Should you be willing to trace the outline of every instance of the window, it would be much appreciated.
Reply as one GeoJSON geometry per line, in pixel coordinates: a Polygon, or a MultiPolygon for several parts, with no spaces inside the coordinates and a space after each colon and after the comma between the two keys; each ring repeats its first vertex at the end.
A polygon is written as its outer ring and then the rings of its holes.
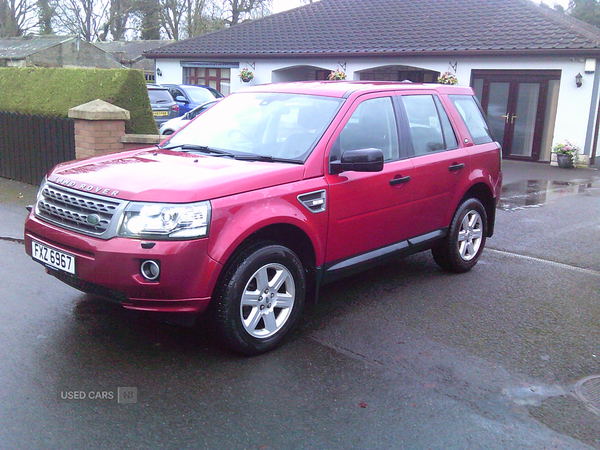
{"type": "Polygon", "coordinates": [[[489,143],[494,141],[491,134],[487,123],[478,102],[473,96],[465,95],[450,95],[449,97],[460,114],[468,129],[474,144],[480,144],[489,143]]]}
{"type": "Polygon", "coordinates": [[[458,143],[450,122],[446,113],[440,101],[437,97],[430,95],[408,95],[401,97],[408,119],[414,155],[421,155],[458,147],[458,143]]]}
{"type": "Polygon", "coordinates": [[[269,93],[247,93],[234,93],[225,101],[218,103],[179,132],[169,141],[169,145],[186,144],[194,144],[233,153],[237,155],[258,155],[295,160],[301,162],[305,161],[316,143],[330,124],[342,101],[341,99],[312,95],[269,93]]]}
{"type": "Polygon", "coordinates": [[[173,97],[175,99],[180,96],[185,98],[185,96],[183,92],[179,89],[174,87],[170,87],[172,88],[169,88],[169,91],[173,97]]]}
{"type": "Polygon", "coordinates": [[[210,87],[220,92],[224,95],[228,95],[230,91],[231,68],[215,68],[193,67],[183,67],[183,80],[184,84],[201,85],[210,87]]]}
{"type": "Polygon", "coordinates": [[[398,159],[399,153],[398,138],[396,120],[391,98],[389,97],[364,100],[356,109],[342,131],[339,138],[340,152],[351,150],[370,148],[382,149],[386,161],[398,159]]]}

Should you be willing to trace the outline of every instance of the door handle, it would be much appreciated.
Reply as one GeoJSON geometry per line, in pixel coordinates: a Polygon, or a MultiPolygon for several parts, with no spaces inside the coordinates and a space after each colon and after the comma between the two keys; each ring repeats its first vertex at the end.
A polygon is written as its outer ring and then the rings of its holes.
{"type": "Polygon", "coordinates": [[[409,176],[404,177],[398,176],[391,180],[390,181],[390,185],[392,186],[400,184],[404,184],[410,181],[411,177],[409,176]]]}
{"type": "Polygon", "coordinates": [[[449,166],[449,171],[453,172],[456,171],[463,169],[465,166],[465,164],[463,163],[453,163],[453,164],[449,166]]]}

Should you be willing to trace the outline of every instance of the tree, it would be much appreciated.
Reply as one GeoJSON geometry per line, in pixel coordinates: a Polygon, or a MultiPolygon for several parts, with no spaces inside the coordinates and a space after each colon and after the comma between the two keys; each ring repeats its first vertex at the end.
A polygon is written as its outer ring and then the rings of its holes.
{"type": "Polygon", "coordinates": [[[235,25],[245,20],[263,17],[270,14],[272,4],[271,0],[223,0],[223,18],[229,26],[235,25]]]}
{"type": "Polygon", "coordinates": [[[214,1],[206,0],[186,0],[186,27],[185,31],[188,38],[199,36],[203,34],[221,29],[225,27],[225,22],[219,15],[220,8],[218,6],[214,1]]]}
{"type": "Polygon", "coordinates": [[[159,15],[163,29],[169,39],[178,40],[180,39],[180,35],[183,17],[185,12],[185,2],[181,0],[158,0],[161,7],[159,11],[159,15]]]}
{"type": "Polygon", "coordinates": [[[39,35],[49,35],[53,34],[53,29],[52,22],[55,15],[55,6],[51,4],[49,0],[37,0],[38,20],[39,35]]]}
{"type": "Polygon", "coordinates": [[[0,37],[17,37],[24,34],[35,26],[35,11],[36,5],[29,0],[0,0],[0,37]]]}
{"type": "Polygon", "coordinates": [[[600,28],[600,3],[596,0],[570,0],[569,5],[569,11],[571,16],[578,19],[600,28]]]}
{"type": "Polygon", "coordinates": [[[107,0],[62,0],[57,4],[56,15],[56,20],[60,31],[78,35],[84,40],[88,42],[96,41],[102,32],[108,16],[109,5],[107,0]]]}
{"type": "MultiPolygon", "coordinates": [[[[134,9],[133,1],[129,0],[111,0],[108,19],[105,25],[114,40],[124,40],[131,14],[134,9]]],[[[106,40],[106,38],[102,40],[106,40]]]]}
{"type": "Polygon", "coordinates": [[[157,0],[136,0],[133,15],[137,17],[137,29],[139,33],[139,38],[143,40],[159,40],[161,36],[160,6],[157,0]]]}

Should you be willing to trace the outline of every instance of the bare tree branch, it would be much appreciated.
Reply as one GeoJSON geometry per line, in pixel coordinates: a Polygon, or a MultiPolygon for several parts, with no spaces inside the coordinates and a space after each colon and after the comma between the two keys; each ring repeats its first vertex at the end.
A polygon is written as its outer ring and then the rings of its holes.
{"type": "Polygon", "coordinates": [[[35,20],[36,4],[30,0],[0,0],[0,37],[16,37],[24,34],[36,26],[35,20]]]}
{"type": "Polygon", "coordinates": [[[78,35],[83,39],[89,42],[97,41],[102,31],[102,25],[107,21],[109,7],[108,0],[61,0],[57,5],[57,14],[56,19],[59,30],[65,32],[78,35]]]}

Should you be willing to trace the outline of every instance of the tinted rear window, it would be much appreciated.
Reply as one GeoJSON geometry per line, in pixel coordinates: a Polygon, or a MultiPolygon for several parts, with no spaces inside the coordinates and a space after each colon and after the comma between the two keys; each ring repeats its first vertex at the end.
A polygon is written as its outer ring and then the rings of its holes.
{"type": "Polygon", "coordinates": [[[161,103],[169,103],[173,102],[173,100],[171,94],[166,90],[148,90],[149,97],[152,104],[161,103]]]}
{"type": "Polygon", "coordinates": [[[458,147],[457,141],[448,118],[438,98],[431,95],[407,95],[401,97],[408,118],[414,155],[420,155],[458,147]]]}
{"type": "Polygon", "coordinates": [[[465,95],[450,95],[449,97],[460,114],[468,129],[472,139],[475,144],[481,144],[493,142],[494,140],[489,129],[487,122],[477,101],[473,96],[465,95]]]}

